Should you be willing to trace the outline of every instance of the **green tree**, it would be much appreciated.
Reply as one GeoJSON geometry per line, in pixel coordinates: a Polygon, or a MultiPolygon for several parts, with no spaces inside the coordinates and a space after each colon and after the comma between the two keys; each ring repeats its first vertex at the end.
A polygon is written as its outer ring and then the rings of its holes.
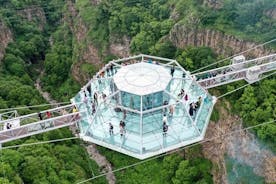
{"type": "Polygon", "coordinates": [[[163,161],[161,173],[163,183],[171,183],[171,180],[175,174],[175,173],[178,168],[179,163],[183,160],[180,155],[176,154],[172,154],[174,155],[170,155],[164,158],[163,161]]]}
{"type": "Polygon", "coordinates": [[[181,62],[180,63],[185,69],[190,70],[194,70],[208,65],[214,62],[215,62],[216,56],[216,55],[212,50],[211,48],[207,47],[187,47],[186,49],[182,50],[178,50],[178,52],[176,54],[177,61],[181,62]]]}
{"type": "Polygon", "coordinates": [[[167,41],[166,42],[158,43],[153,47],[150,48],[150,53],[154,55],[156,55],[162,57],[170,58],[174,58],[176,50],[176,48],[171,42],[167,41]]]}

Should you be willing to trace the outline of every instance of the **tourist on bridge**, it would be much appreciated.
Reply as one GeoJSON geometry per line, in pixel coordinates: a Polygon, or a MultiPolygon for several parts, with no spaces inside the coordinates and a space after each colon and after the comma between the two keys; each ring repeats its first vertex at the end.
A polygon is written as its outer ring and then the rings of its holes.
{"type": "Polygon", "coordinates": [[[96,111],[96,107],[95,103],[92,103],[92,115],[94,115],[96,111]]]}
{"type": "MultiPolygon", "coordinates": [[[[74,106],[72,111],[73,113],[77,113],[78,111],[76,107],[77,106],[74,106]]],[[[79,114],[77,114],[75,115],[73,120],[77,120],[79,118],[79,114]]]]}
{"type": "Polygon", "coordinates": [[[104,102],[107,96],[105,93],[102,93],[102,98],[104,102]]]}
{"type": "Polygon", "coordinates": [[[47,111],[46,114],[47,118],[51,118],[51,112],[47,111]]]}
{"type": "Polygon", "coordinates": [[[188,94],[185,94],[183,98],[184,103],[185,102],[188,101],[188,94]]]}
{"type": "Polygon", "coordinates": [[[98,104],[98,95],[96,91],[93,96],[94,99],[94,103],[97,104],[98,104]]]}
{"type": "Polygon", "coordinates": [[[183,71],[182,78],[186,78],[186,73],[184,72],[183,71]]]}
{"type": "Polygon", "coordinates": [[[192,118],[194,113],[194,112],[192,103],[190,103],[189,112],[189,114],[192,118]]]}
{"type": "Polygon", "coordinates": [[[163,119],[162,121],[164,121],[162,122],[166,124],[167,123],[167,119],[166,114],[164,114],[163,119]]]}
{"type": "Polygon", "coordinates": [[[42,113],[40,112],[39,111],[38,116],[41,122],[42,119],[43,121],[42,113]]]}
{"type": "Polygon", "coordinates": [[[124,121],[120,121],[119,128],[120,126],[120,133],[121,137],[126,133],[125,126],[125,122],[124,121]]]}
{"type": "Polygon", "coordinates": [[[111,67],[107,66],[106,71],[108,78],[110,75],[110,68],[111,67]]]}
{"type": "Polygon", "coordinates": [[[114,75],[114,71],[113,64],[111,64],[110,69],[111,75],[114,75]]]}
{"type": "Polygon", "coordinates": [[[183,97],[185,94],[185,92],[183,88],[182,88],[179,94],[178,93],[178,97],[183,98],[183,97]]]}
{"type": "Polygon", "coordinates": [[[175,67],[174,64],[172,68],[171,66],[171,76],[173,76],[175,71],[175,67]]]}
{"type": "Polygon", "coordinates": [[[109,131],[110,135],[113,135],[114,134],[113,129],[113,124],[112,126],[111,122],[109,122],[109,131]]]}
{"type": "Polygon", "coordinates": [[[120,121],[120,128],[122,128],[124,134],[125,132],[126,134],[126,128],[125,130],[126,125],[124,121],[120,121]]]}
{"type": "Polygon", "coordinates": [[[196,108],[198,109],[200,106],[202,102],[202,98],[201,95],[198,99],[198,101],[196,103],[196,108]]]}
{"type": "Polygon", "coordinates": [[[7,129],[11,129],[12,125],[9,123],[7,123],[6,127],[7,129]]]}
{"type": "Polygon", "coordinates": [[[172,118],[174,111],[174,105],[170,105],[169,110],[169,114],[172,118]]]}
{"type": "Polygon", "coordinates": [[[196,107],[196,103],[193,102],[192,105],[193,115],[195,116],[197,108],[196,107]]]}
{"type": "Polygon", "coordinates": [[[168,124],[167,126],[166,122],[163,122],[163,136],[166,136],[167,134],[168,128],[168,124]]]}
{"type": "Polygon", "coordinates": [[[123,118],[125,121],[127,114],[127,112],[124,108],[123,113],[123,118]]]}

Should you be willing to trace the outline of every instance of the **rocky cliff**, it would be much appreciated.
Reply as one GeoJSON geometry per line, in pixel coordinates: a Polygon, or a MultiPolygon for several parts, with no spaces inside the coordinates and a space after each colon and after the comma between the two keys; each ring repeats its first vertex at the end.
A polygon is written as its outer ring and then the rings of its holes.
{"type": "Polygon", "coordinates": [[[20,10],[18,10],[18,14],[26,19],[31,22],[36,22],[36,25],[37,23],[39,29],[42,30],[43,30],[46,24],[46,18],[45,13],[43,9],[44,8],[38,7],[27,7],[27,8],[20,10]]]}
{"type": "Polygon", "coordinates": [[[273,9],[270,9],[265,12],[264,13],[269,17],[273,19],[276,19],[276,8],[271,8],[273,9]]]}
{"type": "Polygon", "coordinates": [[[204,0],[203,3],[203,5],[210,7],[210,8],[219,9],[223,6],[223,1],[221,0],[204,0]]]}
{"type": "MultiPolygon", "coordinates": [[[[176,24],[172,29],[169,34],[169,38],[176,47],[183,48],[187,46],[206,46],[210,47],[216,51],[214,52],[228,56],[239,53],[246,50],[254,47],[257,45],[256,43],[242,40],[231,35],[228,35],[220,31],[208,29],[196,28],[190,28],[180,24],[176,24]]],[[[272,53],[272,50],[268,49],[263,46],[261,46],[250,51],[244,54],[251,57],[255,57],[262,56],[267,54],[272,53]]]]}
{"type": "Polygon", "coordinates": [[[4,56],[6,47],[7,47],[8,43],[12,41],[13,40],[12,35],[12,33],[8,27],[0,20],[0,62],[4,56]]]}
{"type": "Polygon", "coordinates": [[[70,1],[68,1],[68,11],[70,15],[65,17],[65,22],[69,23],[69,25],[74,37],[74,44],[73,48],[74,52],[74,63],[72,66],[72,75],[79,83],[83,84],[90,80],[90,75],[81,71],[81,65],[85,63],[87,63],[91,64],[97,68],[99,68],[102,64],[100,56],[99,56],[97,48],[92,44],[94,43],[89,42],[87,38],[88,29],[82,20],[82,19],[74,4],[70,1]]]}
{"type": "Polygon", "coordinates": [[[131,39],[129,37],[125,36],[119,38],[111,37],[109,41],[110,42],[109,49],[109,53],[120,57],[126,57],[130,55],[130,45],[131,39]]]}

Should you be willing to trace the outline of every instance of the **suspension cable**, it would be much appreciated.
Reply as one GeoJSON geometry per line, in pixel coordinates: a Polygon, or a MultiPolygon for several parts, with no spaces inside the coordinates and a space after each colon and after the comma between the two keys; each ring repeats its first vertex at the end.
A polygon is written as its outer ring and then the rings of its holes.
{"type": "Polygon", "coordinates": [[[86,183],[87,182],[93,180],[97,178],[99,178],[108,174],[113,173],[124,170],[130,168],[134,167],[135,166],[140,165],[149,161],[154,160],[161,157],[172,154],[173,153],[178,152],[184,149],[192,147],[196,145],[198,145],[206,142],[211,141],[215,139],[225,137],[243,131],[258,127],[265,125],[270,124],[276,121],[276,120],[274,120],[266,122],[256,125],[245,128],[243,128],[239,130],[231,131],[222,135],[223,136],[215,136],[208,139],[205,139],[201,141],[178,149],[158,155],[154,157],[141,161],[135,163],[107,172],[98,175],[82,181],[77,183],[78,184],[86,183]]]}
{"type": "MultiPolygon", "coordinates": [[[[271,120],[273,121],[270,121],[262,123],[244,128],[226,133],[221,136],[215,136],[208,139],[205,139],[196,143],[180,148],[176,149],[172,151],[161,154],[154,157],[125,166],[111,171],[100,174],[80,182],[76,184],[79,184],[84,183],[95,179],[106,175],[110,173],[114,173],[120,171],[139,165],[147,162],[164,156],[169,155],[173,153],[178,152],[184,149],[192,147],[206,142],[211,141],[215,139],[227,136],[243,131],[270,124],[276,121],[276,120],[271,120]]],[[[78,139],[78,137],[69,137],[67,138],[57,139],[53,140],[36,142],[10,146],[2,147],[1,150],[8,149],[18,148],[21,147],[37,145],[51,143],[59,142],[63,141],[70,140],[78,139]]]]}
{"type": "Polygon", "coordinates": [[[259,47],[273,42],[276,41],[276,38],[275,38],[271,40],[255,46],[251,48],[241,52],[228,57],[223,59],[216,62],[200,68],[195,70],[191,72],[192,74],[199,71],[203,69],[205,69],[211,66],[215,65],[224,61],[232,58],[233,57],[243,54],[249,51],[259,47]]]}
{"type": "Polygon", "coordinates": [[[42,104],[38,105],[26,106],[16,107],[12,108],[0,109],[0,111],[1,111],[16,110],[30,108],[39,107],[48,106],[52,106],[57,105],[68,104],[72,102],[67,101],[69,102],[62,102],[56,103],[42,104]]]}
{"type": "Polygon", "coordinates": [[[59,142],[64,141],[78,139],[78,137],[67,137],[69,138],[53,139],[55,140],[44,141],[29,143],[16,145],[10,146],[6,146],[1,148],[1,150],[8,149],[23,147],[28,146],[37,145],[51,143],[59,142]]]}
{"type": "MultiPolygon", "coordinates": [[[[77,184],[85,183],[87,182],[106,175],[110,173],[118,172],[135,166],[145,163],[149,161],[177,152],[187,148],[193,147],[193,146],[207,142],[221,137],[222,136],[216,136],[211,138],[203,140],[194,144],[183,147],[157,156],[141,161],[137,162],[133,164],[122,167],[96,176],[94,176],[86,180],[80,182],[77,184]]],[[[68,137],[70,138],[57,139],[48,141],[44,141],[31,143],[17,145],[11,146],[2,147],[2,149],[8,149],[21,147],[25,146],[29,146],[43,144],[52,143],[69,140],[78,139],[78,137],[68,137]]],[[[244,130],[248,130],[254,128],[272,123],[276,121],[276,120],[274,120],[272,121],[266,122],[256,125],[245,128],[238,130],[229,132],[223,135],[223,137],[228,135],[232,135],[233,134],[244,130]]],[[[221,98],[236,91],[249,85],[251,84],[247,84],[234,90],[226,93],[225,94],[218,97],[219,98],[221,98]]],[[[276,72],[272,72],[274,73],[265,76],[260,79],[261,80],[270,76],[276,73],[276,72]]],[[[50,104],[43,104],[46,105],[52,105],[50,104]]]]}

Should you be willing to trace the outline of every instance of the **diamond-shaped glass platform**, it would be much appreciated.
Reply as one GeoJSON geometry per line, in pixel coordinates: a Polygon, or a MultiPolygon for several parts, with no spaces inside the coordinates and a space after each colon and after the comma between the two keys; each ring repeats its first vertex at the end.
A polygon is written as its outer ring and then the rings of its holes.
{"type": "Polygon", "coordinates": [[[174,60],[146,55],[142,54],[137,56],[111,61],[101,70],[95,76],[72,100],[81,113],[81,120],[78,124],[81,138],[94,143],[140,159],[144,159],[156,155],[203,140],[215,100],[174,60]],[[191,108],[192,103],[197,104],[196,108],[191,108]]]}

